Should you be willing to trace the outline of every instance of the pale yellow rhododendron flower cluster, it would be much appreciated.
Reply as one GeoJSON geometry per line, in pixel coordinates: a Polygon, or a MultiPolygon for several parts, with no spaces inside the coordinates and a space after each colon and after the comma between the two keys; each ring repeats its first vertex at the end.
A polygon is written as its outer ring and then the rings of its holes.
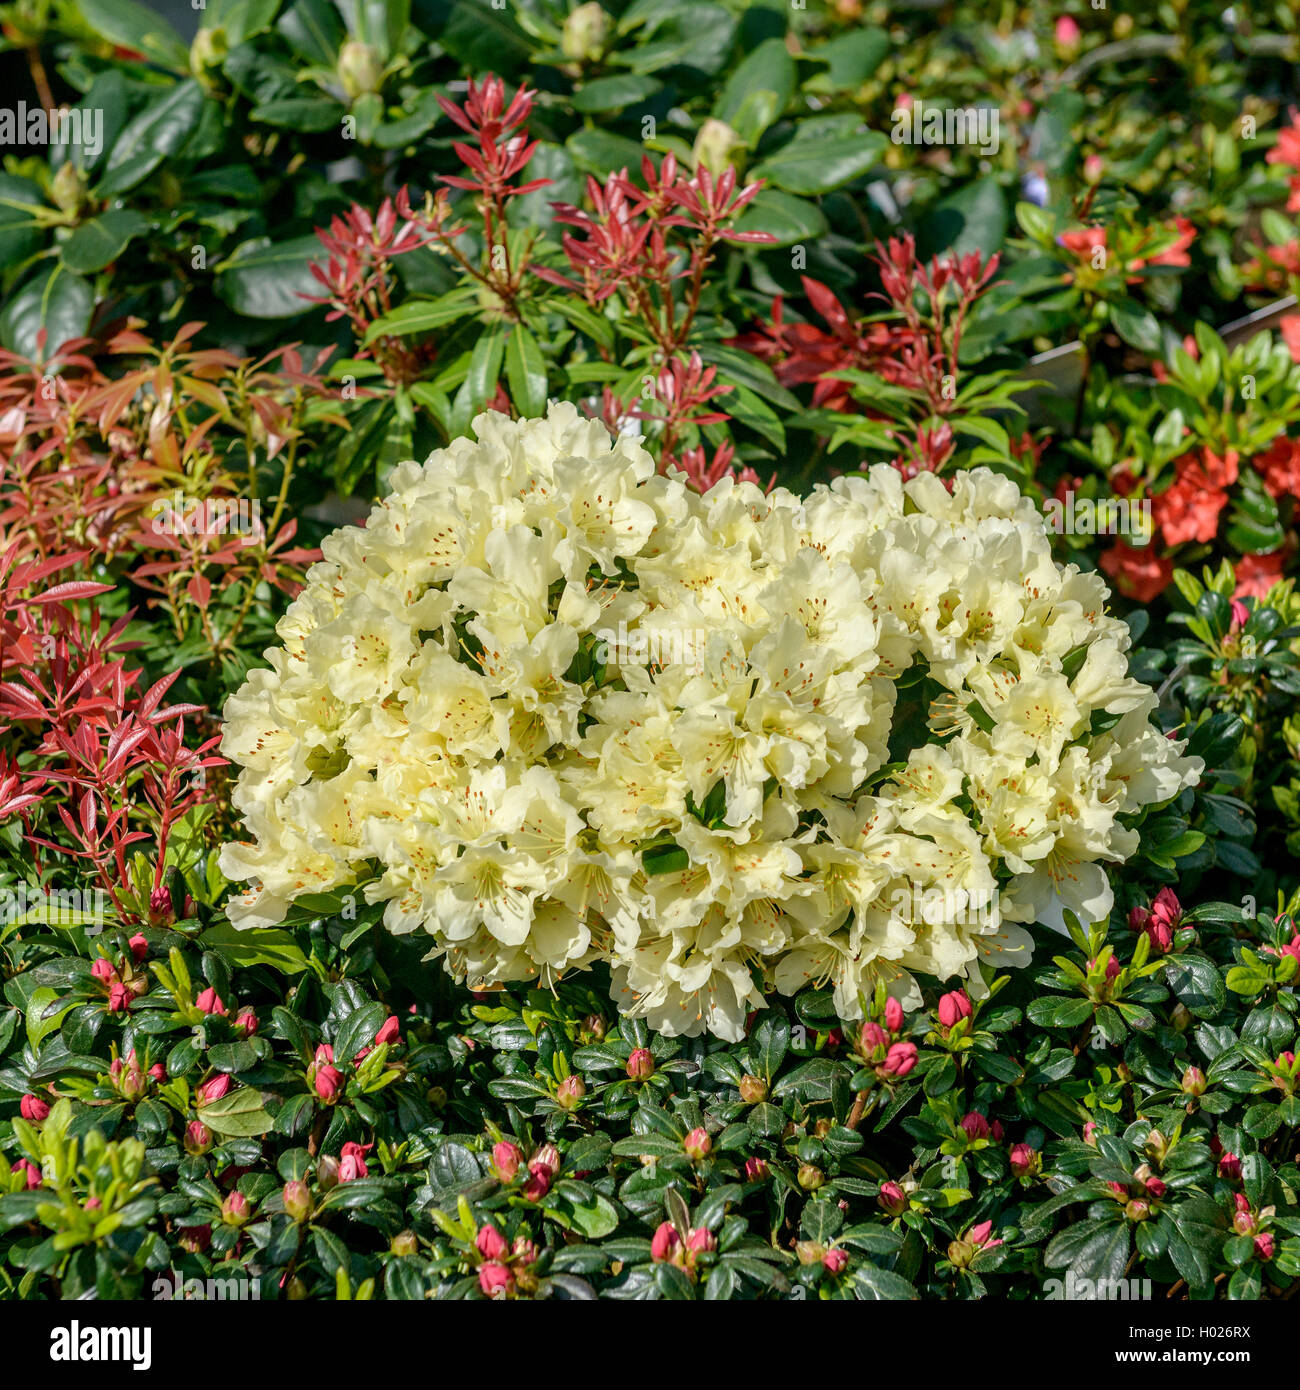
{"type": "Polygon", "coordinates": [[[798,496],[725,480],[704,497],[661,475],[641,447],[560,404],[538,421],[481,415],[477,435],[399,469],[365,527],[336,531],[277,630],[284,643],[227,703],[223,753],[243,767],[233,796],[253,839],[223,848],[222,871],[253,886],[229,910],[245,927],[279,922],[297,896],[356,888],[397,934],[424,930],[449,970],[475,987],[524,979],[544,984],[602,957],[611,963],[618,1005],[668,1033],[712,1032],[734,1040],[769,986],[790,994],[808,982],[833,983],[838,1010],[852,1018],[877,980],[916,1000],[912,971],[981,984],[980,959],[1028,960],[1027,923],[1069,909],[1092,921],[1112,905],[1104,865],[1134,853],[1139,835],[1120,820],[1193,784],[1202,768],[1150,723],[1154,693],[1127,675],[1128,628],[1105,614],[1102,580],[1053,562],[1041,517],[1013,483],[986,470],[907,481],[888,466],[798,496]]]}

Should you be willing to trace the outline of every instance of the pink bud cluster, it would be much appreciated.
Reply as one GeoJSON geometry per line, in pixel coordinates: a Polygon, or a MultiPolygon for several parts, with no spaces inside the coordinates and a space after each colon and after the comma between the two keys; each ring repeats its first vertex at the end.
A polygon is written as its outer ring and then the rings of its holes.
{"type": "Polygon", "coordinates": [[[1130,927],[1135,931],[1144,932],[1150,938],[1152,951],[1158,954],[1165,954],[1172,948],[1174,934],[1181,922],[1182,910],[1179,900],[1170,888],[1164,887],[1159,890],[1150,908],[1136,906],[1129,911],[1128,920],[1130,927]]]}
{"type": "Polygon", "coordinates": [[[873,1068],[877,1077],[882,1081],[888,1082],[901,1080],[915,1068],[917,1061],[917,1049],[915,1043],[899,1039],[899,1035],[906,1026],[906,1018],[900,1002],[892,997],[886,1001],[882,1021],[868,1020],[862,1024],[858,1034],[856,1050],[866,1066],[873,1068]]]}
{"type": "Polygon", "coordinates": [[[496,1176],[502,1184],[512,1185],[525,1172],[520,1193],[529,1201],[540,1201],[548,1192],[562,1165],[562,1161],[557,1146],[552,1143],[544,1144],[535,1150],[525,1169],[523,1152],[514,1144],[503,1140],[494,1144],[492,1164],[496,1176]]]}
{"type": "MultiPolygon", "coordinates": [[[[337,1065],[332,1045],[323,1042],[317,1047],[307,1073],[308,1082],[321,1102],[327,1105],[334,1105],[342,1095],[346,1085],[346,1077],[337,1065]]],[[[377,1031],[371,1043],[360,1050],[352,1061],[357,1066],[377,1047],[394,1045],[401,1041],[401,1021],[395,1016],[390,1016],[377,1031]]]]}
{"type": "Polygon", "coordinates": [[[702,1227],[689,1230],[684,1240],[672,1222],[666,1220],[657,1227],[651,1243],[651,1258],[656,1263],[670,1263],[681,1269],[692,1279],[696,1278],[698,1256],[716,1251],[717,1239],[713,1233],[702,1227]]]}
{"type": "Polygon", "coordinates": [[[478,1230],[475,1246],[482,1259],[478,1269],[478,1278],[481,1291],[489,1298],[500,1299],[514,1296],[519,1292],[531,1292],[536,1286],[529,1269],[536,1261],[538,1253],[536,1245],[526,1237],[518,1236],[511,1246],[495,1227],[489,1224],[478,1230]]]}

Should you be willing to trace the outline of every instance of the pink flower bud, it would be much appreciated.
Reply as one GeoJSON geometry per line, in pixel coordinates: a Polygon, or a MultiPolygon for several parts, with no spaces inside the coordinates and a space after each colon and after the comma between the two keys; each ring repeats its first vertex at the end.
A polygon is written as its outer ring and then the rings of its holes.
{"type": "Polygon", "coordinates": [[[198,1254],[207,1250],[210,1246],[212,1231],[211,1224],[207,1223],[197,1226],[182,1228],[178,1235],[178,1245],[189,1253],[198,1254]]]}
{"type": "Polygon", "coordinates": [[[664,1221],[657,1228],[651,1242],[651,1256],[653,1262],[664,1262],[670,1259],[680,1243],[676,1229],[670,1221],[664,1221]]]}
{"type": "Polygon", "coordinates": [[[368,1176],[368,1169],[363,1156],[373,1145],[360,1145],[354,1142],[348,1142],[343,1145],[339,1161],[338,1179],[341,1184],[368,1176]]]}
{"type": "Polygon", "coordinates": [[[1013,1173],[1018,1177],[1034,1176],[1041,1167],[1040,1155],[1029,1145],[1025,1143],[1017,1143],[1010,1148],[1009,1155],[1010,1166],[1013,1173]]]}
{"type": "Polygon", "coordinates": [[[535,1263],[539,1256],[539,1252],[535,1242],[523,1236],[518,1236],[515,1240],[511,1249],[512,1260],[525,1265],[535,1263]]]}
{"type": "Polygon", "coordinates": [[[768,1092],[767,1084],[760,1078],[749,1074],[743,1075],[739,1084],[739,1091],[741,1100],[748,1104],[756,1104],[766,1099],[768,1092]]]}
{"type": "Polygon", "coordinates": [[[504,1299],[513,1288],[514,1282],[512,1271],[505,1265],[493,1262],[481,1264],[478,1270],[478,1278],[481,1290],[488,1298],[504,1299]]]}
{"type": "Polygon", "coordinates": [[[236,1017],[232,1026],[246,1038],[250,1038],[257,1034],[260,1025],[256,1013],[250,1008],[244,1008],[236,1017]]]}
{"type": "Polygon", "coordinates": [[[250,1205],[245,1195],[237,1189],[230,1192],[222,1203],[222,1219],[225,1224],[233,1226],[241,1226],[247,1222],[251,1213],[250,1205]]]}
{"type": "Polygon", "coordinates": [[[530,1171],[539,1167],[546,1170],[549,1176],[553,1177],[559,1172],[562,1162],[560,1154],[556,1144],[548,1142],[540,1146],[534,1153],[529,1162],[530,1171]]]}
{"type": "Polygon", "coordinates": [[[944,995],[940,998],[937,1011],[940,1024],[945,1028],[951,1028],[962,1019],[969,1018],[972,1012],[971,1002],[963,990],[957,990],[944,995]]]}
{"type": "Polygon", "coordinates": [[[285,1212],[296,1222],[304,1222],[310,1217],[313,1207],[313,1203],[310,1190],[305,1182],[295,1179],[285,1183],[282,1193],[282,1201],[285,1212]]]}
{"type": "Polygon", "coordinates": [[[500,1141],[494,1145],[492,1153],[493,1157],[493,1165],[497,1178],[504,1183],[513,1182],[523,1158],[521,1151],[514,1145],[505,1141],[500,1141]]]}
{"type": "Polygon", "coordinates": [[[717,1247],[717,1240],[715,1235],[707,1229],[702,1227],[693,1229],[689,1232],[686,1244],[687,1250],[694,1254],[713,1252],[717,1247]]]}
{"type": "Polygon", "coordinates": [[[398,1042],[401,1036],[401,1030],[400,1021],[397,1016],[389,1016],[374,1036],[374,1045],[391,1045],[398,1042]]]}
{"type": "Polygon", "coordinates": [[[128,944],[134,962],[138,964],[144,960],[148,953],[148,943],[146,937],[141,933],[137,933],[130,938],[128,944]]]}
{"type": "Polygon", "coordinates": [[[1090,184],[1095,184],[1101,181],[1104,171],[1104,160],[1099,156],[1094,154],[1086,157],[1083,163],[1083,179],[1090,184]]]}
{"type": "Polygon", "coordinates": [[[917,1059],[917,1049],[914,1043],[900,1042],[891,1045],[882,1066],[887,1074],[901,1078],[905,1076],[915,1067],[917,1059]]]}
{"type": "Polygon", "coordinates": [[[995,1119],[990,1124],[990,1136],[995,1142],[1000,1143],[1003,1141],[1004,1135],[1003,1127],[1000,1122],[995,1119]]]}
{"type": "Polygon", "coordinates": [[[503,1260],[509,1252],[509,1248],[506,1242],[496,1228],[490,1225],[485,1225],[478,1232],[476,1240],[476,1246],[479,1252],[485,1259],[495,1261],[503,1260]]]}
{"type": "Polygon", "coordinates": [[[747,1182],[757,1182],[766,1181],[770,1175],[769,1167],[765,1160],[759,1157],[751,1157],[746,1159],[744,1169],[745,1178],[747,1182]]]}
{"type": "Polygon", "coordinates": [[[646,1081],[655,1073],[655,1065],[653,1056],[647,1048],[638,1048],[631,1053],[626,1064],[627,1077],[635,1081],[646,1081]]]}
{"type": "Polygon", "coordinates": [[[1256,1254],[1261,1261],[1272,1260],[1275,1249],[1274,1238],[1271,1233],[1264,1232],[1256,1236],[1254,1240],[1254,1247],[1256,1254]]]}
{"type": "Polygon", "coordinates": [[[887,1048],[890,1040],[885,1030],[877,1022],[869,1021],[863,1024],[860,1030],[859,1041],[861,1051],[865,1054],[870,1054],[879,1049],[887,1048]]]}
{"type": "Polygon", "coordinates": [[[50,1107],[48,1103],[33,1093],[26,1093],[20,1101],[20,1112],[23,1118],[33,1124],[41,1124],[48,1116],[50,1112],[50,1107]]]}
{"type": "Polygon", "coordinates": [[[1168,922],[1152,915],[1144,929],[1151,942],[1151,949],[1153,953],[1159,955],[1168,953],[1173,944],[1173,933],[1168,922]]]}
{"type": "Polygon", "coordinates": [[[1161,888],[1157,894],[1151,909],[1153,919],[1158,919],[1168,923],[1171,927],[1175,927],[1181,919],[1182,911],[1180,901],[1170,888],[1166,886],[1161,888]]]}
{"type": "Polygon", "coordinates": [[[343,1090],[345,1079],[340,1070],[331,1065],[324,1065],[315,1068],[312,1084],[319,1099],[326,1104],[334,1104],[343,1090]]]}
{"type": "Polygon", "coordinates": [[[1136,905],[1130,909],[1127,919],[1130,927],[1134,932],[1145,930],[1151,915],[1149,909],[1140,905],[1136,905]]]}
{"type": "Polygon", "coordinates": [[[204,1154],[210,1151],[214,1143],[212,1133],[205,1124],[198,1120],[193,1120],[187,1124],[184,1141],[184,1146],[187,1153],[196,1156],[204,1154]]]}
{"type": "Polygon", "coordinates": [[[1200,1068],[1195,1066],[1189,1066],[1184,1072],[1180,1084],[1182,1092],[1193,1097],[1198,1097],[1204,1094],[1208,1085],[1206,1076],[1200,1068]]]}
{"type": "Polygon", "coordinates": [[[1250,614],[1249,610],[1241,600],[1234,598],[1231,602],[1230,606],[1232,618],[1232,627],[1237,628],[1244,627],[1249,620],[1250,614]]]}
{"type": "Polygon", "coordinates": [[[108,1006],[110,1013],[125,1013],[129,1011],[133,996],[132,992],[125,984],[116,983],[111,986],[109,997],[108,1006]]]}
{"type": "Polygon", "coordinates": [[[123,1099],[129,1102],[137,1101],[144,1096],[148,1088],[147,1082],[139,1067],[133,1064],[122,1072],[118,1079],[118,1090],[123,1099]]]}
{"type": "Polygon", "coordinates": [[[196,1104],[200,1106],[209,1104],[227,1094],[231,1084],[231,1077],[227,1074],[219,1074],[201,1085],[196,1092],[196,1104]]]}
{"type": "Polygon", "coordinates": [[[160,1084],[164,1083],[167,1079],[166,1067],[161,1063],[154,1063],[148,1070],[148,1075],[156,1082],[160,1084]]]}
{"type": "Polygon", "coordinates": [[[11,1165],[11,1173],[18,1173],[24,1175],[26,1190],[32,1190],[42,1186],[41,1170],[28,1160],[24,1158],[20,1158],[11,1165]]]}
{"type": "Polygon", "coordinates": [[[571,1112],[577,1110],[585,1097],[587,1089],[583,1078],[575,1073],[563,1079],[556,1088],[556,1102],[562,1110],[571,1112]]]}
{"type": "Polygon", "coordinates": [[[117,980],[118,976],[116,970],[110,961],[104,957],[99,957],[92,963],[91,973],[94,978],[102,983],[109,984],[117,980]]]}
{"type": "Polygon", "coordinates": [[[548,1193],[551,1183],[552,1173],[546,1166],[535,1163],[530,1163],[528,1170],[529,1176],[521,1190],[524,1197],[530,1201],[540,1201],[548,1193]]]}
{"type": "Polygon", "coordinates": [[[710,1137],[702,1127],[698,1127],[688,1133],[683,1142],[684,1151],[693,1161],[700,1161],[707,1157],[711,1151],[712,1146],[710,1137]]]}
{"type": "Polygon", "coordinates": [[[1081,37],[1081,29],[1077,22],[1069,15],[1063,15],[1057,18],[1055,26],[1055,38],[1058,45],[1065,49],[1071,49],[1078,45],[1081,37]]]}
{"type": "Polygon", "coordinates": [[[904,1026],[905,1018],[902,1006],[898,999],[891,997],[886,1002],[884,1018],[886,1028],[892,1033],[896,1033],[904,1026]]]}
{"type": "Polygon", "coordinates": [[[823,1268],[834,1277],[842,1274],[849,1264],[849,1253],[844,1247],[836,1247],[827,1251],[822,1260],[823,1268]]]}
{"type": "Polygon", "coordinates": [[[1167,1192],[1167,1184],[1161,1179],[1155,1176],[1148,1178],[1145,1182],[1146,1193],[1153,1199],[1158,1200],[1162,1198],[1167,1192]]]}
{"type": "Polygon", "coordinates": [[[999,1240],[990,1240],[993,1228],[991,1219],[972,1226],[968,1232],[965,1239],[978,1247],[991,1249],[1003,1243],[999,1240]]]}
{"type": "Polygon", "coordinates": [[[196,1000],[196,1007],[206,1015],[216,1015],[223,1016],[227,1015],[227,1009],[214,988],[208,987],[201,992],[196,1000]]]}
{"type": "Polygon", "coordinates": [[[1240,1158],[1232,1153],[1226,1152],[1219,1158],[1218,1171],[1221,1176],[1233,1181],[1240,1181],[1242,1175],[1240,1158]]]}
{"type": "Polygon", "coordinates": [[[1086,1121],[1083,1127],[1083,1141],[1091,1147],[1096,1147],[1096,1140],[1095,1135],[1098,1128],[1097,1122],[1091,1121],[1086,1121]]]}
{"type": "Polygon", "coordinates": [[[960,1122],[960,1126],[969,1140],[988,1139],[990,1132],[988,1120],[982,1113],[973,1111],[966,1114],[960,1122]]]}
{"type": "Polygon", "coordinates": [[[881,1185],[878,1197],[878,1204],[890,1216],[900,1215],[907,1207],[907,1201],[905,1193],[898,1183],[891,1181],[887,1181],[881,1185]]]}
{"type": "Polygon", "coordinates": [[[338,1157],[331,1155],[321,1155],[317,1163],[317,1183],[322,1191],[326,1191],[338,1185],[339,1177],[340,1161],[338,1157]]]}

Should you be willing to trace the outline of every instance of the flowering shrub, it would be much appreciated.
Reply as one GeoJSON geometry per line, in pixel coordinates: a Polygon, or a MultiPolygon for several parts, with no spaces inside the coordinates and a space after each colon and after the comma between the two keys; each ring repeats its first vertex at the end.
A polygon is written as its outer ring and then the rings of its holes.
{"type": "Polygon", "coordinates": [[[659,477],[642,449],[556,405],[543,421],[479,417],[479,438],[400,469],[365,529],[334,533],[278,628],[285,643],[227,704],[223,752],[245,768],[233,794],[256,839],[224,848],[222,872],[255,884],[229,907],[234,922],[276,925],[297,897],[359,887],[397,933],[425,929],[452,973],[476,989],[510,980],[552,981],[599,954],[611,960],[624,1007],[670,1034],[709,1030],[736,1041],[766,982],[790,994],[810,979],[832,980],[843,1017],[883,978],[908,1003],[920,998],[908,971],[977,977],[980,956],[1027,953],[1029,938],[1013,924],[1067,909],[1093,921],[1109,912],[1112,895],[1101,863],[1133,853],[1143,812],[1196,782],[1201,766],[1150,724],[1155,695],[1125,674],[1126,629],[1105,615],[1100,581],[1054,564],[1042,524],[1011,482],[980,470],[959,476],[951,493],[929,475],[906,484],[888,467],[800,499],[737,482],[697,496],[677,477],[659,477]]]}
{"type": "Polygon", "coordinates": [[[212,1],[191,10],[192,40],[132,0],[0,2],[0,145],[0,1299],[1024,1299],[1122,1296],[1171,1302],[1293,1298],[1300,1287],[1296,974],[1300,953],[1300,602],[1294,593],[1300,380],[1297,132],[1293,14],[1184,1],[1146,13],[1086,6],[753,5],[749,0],[212,1]]]}

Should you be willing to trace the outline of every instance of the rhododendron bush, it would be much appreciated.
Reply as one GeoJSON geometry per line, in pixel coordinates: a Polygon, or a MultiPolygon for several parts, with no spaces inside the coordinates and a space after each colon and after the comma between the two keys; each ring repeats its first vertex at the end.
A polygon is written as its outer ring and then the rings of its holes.
{"type": "Polygon", "coordinates": [[[1016,924],[1068,909],[1089,922],[1107,914],[1113,898],[1103,867],[1136,849],[1143,812],[1196,782],[1202,765],[1151,725],[1155,693],[1127,675],[1128,630],[1106,614],[1102,581],[1053,561],[1041,518],[1012,482],[981,469],[957,476],[950,491],[928,473],[906,483],[888,466],[799,497],[726,481],[699,496],[678,476],[660,477],[641,446],[558,404],[541,420],[480,416],[478,437],[397,470],[365,528],[334,532],[278,627],[284,643],[227,704],[223,752],[244,768],[232,796],[255,838],[223,849],[222,872],[254,883],[229,909],[235,923],[276,925],[297,897],[353,887],[385,908],[389,931],[425,931],[452,974],[475,989],[521,979],[548,985],[598,956],[611,961],[619,1006],[670,1035],[707,1030],[736,1041],[767,985],[792,994],[810,979],[831,982],[840,1016],[854,1018],[879,979],[904,1003],[920,1002],[912,972],[980,979],[980,961],[1029,959],[1030,937],[1016,924]]]}
{"type": "MultiPolygon", "coordinates": [[[[1300,1292],[1300,594],[1300,117],[1295,14],[1185,0],[1158,8],[725,0],[206,0],[166,18],[134,0],[0,0],[0,556],[0,1303],[135,1300],[122,1330],[153,1327],[150,1301],[221,1298],[236,1335],[269,1303],[385,1300],[980,1300],[971,1345],[985,1346],[1000,1302],[1123,1298],[1114,1339],[1069,1331],[1071,1356],[1105,1359],[1165,1317],[1190,1326],[1205,1308],[1238,1326],[1300,1292]]],[[[120,1347],[119,1328],[81,1314],[77,1360],[120,1347]]],[[[305,1362],[312,1335],[262,1338],[305,1362]]]]}

